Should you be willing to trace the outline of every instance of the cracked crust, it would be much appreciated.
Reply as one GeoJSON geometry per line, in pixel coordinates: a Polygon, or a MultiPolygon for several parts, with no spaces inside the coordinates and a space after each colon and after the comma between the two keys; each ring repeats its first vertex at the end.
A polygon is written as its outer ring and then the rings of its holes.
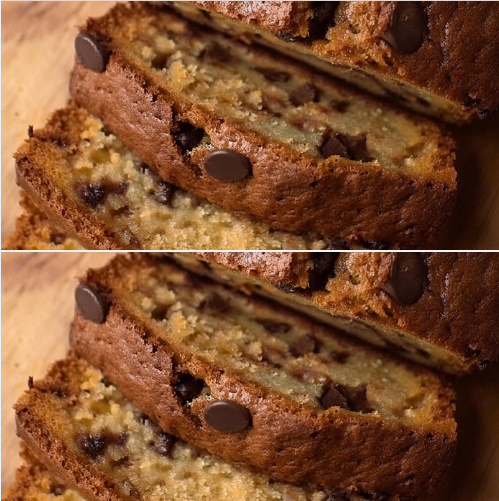
{"type": "MultiPolygon", "coordinates": [[[[496,340],[499,320],[499,253],[423,253],[428,268],[428,282],[423,296],[415,304],[403,306],[387,295],[381,288],[387,281],[396,253],[340,253],[325,289],[313,292],[307,291],[309,273],[314,267],[311,253],[278,254],[268,253],[198,253],[199,257],[214,265],[213,271],[221,280],[251,279],[264,287],[264,292],[291,306],[305,309],[308,314],[319,315],[322,321],[333,321],[332,316],[358,321],[381,332],[392,332],[385,339],[400,346],[399,354],[407,356],[419,362],[452,373],[460,374],[487,367],[487,363],[499,360],[499,345],[496,340]],[[233,270],[239,274],[224,276],[223,270],[233,270]],[[293,287],[295,292],[283,292],[284,286],[293,287]],[[413,347],[405,346],[404,341],[409,341],[413,347]],[[419,353],[418,348],[427,354],[419,353]]],[[[351,332],[382,346],[377,333],[358,329],[352,323],[351,332]]],[[[177,255],[176,259],[184,259],[177,255]]]]}
{"type": "MultiPolygon", "coordinates": [[[[427,35],[421,48],[412,54],[400,54],[382,39],[390,22],[396,2],[340,2],[335,17],[335,24],[331,26],[323,39],[308,41],[300,38],[313,22],[312,13],[301,17],[300,26],[295,30],[290,24],[284,31],[272,26],[272,20],[259,21],[255,14],[247,17],[245,2],[192,2],[216,16],[209,22],[205,16],[204,22],[225,23],[216,14],[221,14],[232,20],[251,25],[269,43],[291,55],[305,59],[342,78],[351,79],[356,84],[373,92],[390,97],[394,94],[400,104],[451,122],[461,122],[485,115],[499,106],[499,84],[496,76],[499,72],[499,42],[495,35],[499,30],[499,7],[496,2],[423,2],[428,20],[427,35]],[[341,73],[337,67],[353,68],[364,75],[352,78],[351,73],[341,73]],[[298,39],[288,42],[282,40],[283,34],[293,35],[298,39]]],[[[261,7],[268,18],[287,15],[284,8],[277,12],[261,7]]],[[[185,6],[177,4],[178,9],[199,18],[185,6]]],[[[285,25],[289,18],[281,18],[278,23],[285,25]]],[[[305,9],[308,2],[297,2],[305,9]]],[[[246,38],[252,38],[251,34],[246,33],[246,38]]]]}

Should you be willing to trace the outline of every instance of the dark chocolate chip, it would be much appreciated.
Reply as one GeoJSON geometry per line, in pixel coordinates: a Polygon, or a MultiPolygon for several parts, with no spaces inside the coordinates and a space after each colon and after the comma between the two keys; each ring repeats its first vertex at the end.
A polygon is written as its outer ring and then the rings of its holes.
{"type": "Polygon", "coordinates": [[[319,343],[312,335],[306,334],[300,338],[290,345],[290,352],[293,356],[298,357],[303,356],[308,353],[317,353],[319,350],[319,343]]]}
{"type": "Polygon", "coordinates": [[[50,488],[50,492],[53,496],[57,496],[57,497],[62,495],[65,493],[66,489],[64,486],[60,485],[52,485],[50,488]]]}
{"type": "Polygon", "coordinates": [[[348,158],[347,148],[332,134],[325,137],[321,146],[320,147],[320,152],[324,158],[328,158],[335,155],[338,155],[345,158],[348,158]]]}
{"type": "Polygon", "coordinates": [[[106,193],[105,185],[101,183],[102,184],[80,184],[77,189],[77,192],[81,199],[91,208],[95,208],[101,204],[104,200],[106,193]]]}
{"type": "Polygon", "coordinates": [[[302,105],[308,102],[317,102],[319,99],[319,93],[318,89],[314,86],[308,83],[303,85],[291,93],[290,98],[291,103],[296,106],[302,105]]]}
{"type": "Polygon", "coordinates": [[[203,389],[205,384],[203,380],[194,378],[191,374],[179,374],[179,382],[174,385],[174,390],[177,396],[185,403],[189,402],[196,398],[200,394],[203,389]]]}
{"type": "Polygon", "coordinates": [[[276,282],[276,287],[280,290],[284,292],[289,293],[295,292],[299,290],[299,288],[297,287],[292,286],[283,282],[278,282],[277,284],[276,282]]]}
{"type": "Polygon", "coordinates": [[[225,62],[229,61],[230,57],[229,51],[216,42],[212,42],[202,53],[200,56],[203,59],[207,59],[212,61],[221,62],[225,62]]]}
{"type": "Polygon", "coordinates": [[[337,252],[320,252],[312,254],[313,267],[309,272],[308,283],[308,290],[315,291],[323,289],[326,285],[329,279],[334,276],[334,269],[335,263],[339,255],[337,252]]]}
{"type": "Polygon", "coordinates": [[[345,409],[360,412],[371,412],[374,410],[367,404],[366,389],[365,385],[361,385],[354,387],[333,383],[334,384],[327,385],[320,399],[320,403],[325,410],[333,406],[338,406],[345,409]]]}
{"type": "Polygon", "coordinates": [[[88,33],[79,33],[75,40],[75,48],[79,59],[83,66],[95,72],[100,73],[104,71],[106,67],[108,59],[108,53],[106,47],[94,36],[88,33]]]}
{"type": "Polygon", "coordinates": [[[407,1],[409,2],[397,2],[389,28],[382,38],[397,51],[402,54],[408,54],[416,52],[424,42],[427,23],[427,18],[421,2],[407,1]]]}
{"type": "Polygon", "coordinates": [[[348,405],[346,397],[341,393],[333,386],[328,386],[330,387],[326,387],[322,395],[319,400],[321,404],[324,409],[328,409],[334,406],[338,406],[345,409],[348,409],[348,405]]]}
{"type": "Polygon", "coordinates": [[[397,302],[402,305],[409,305],[418,301],[424,293],[426,278],[427,280],[427,268],[423,258],[419,253],[398,253],[393,265],[388,281],[382,286],[382,290],[385,292],[397,302]]]}
{"type": "Polygon", "coordinates": [[[267,319],[256,319],[256,321],[264,327],[268,332],[273,333],[286,333],[290,331],[291,327],[289,324],[283,322],[279,322],[267,319]]]}
{"type": "Polygon", "coordinates": [[[108,310],[108,305],[106,299],[93,287],[85,283],[81,283],[76,287],[75,294],[75,299],[78,308],[83,317],[95,323],[100,324],[105,321],[108,310]]]}
{"type": "Polygon", "coordinates": [[[27,133],[29,138],[32,138],[34,135],[34,130],[32,125],[29,125],[28,128],[27,133]]]}
{"type": "Polygon", "coordinates": [[[290,80],[291,76],[289,73],[281,71],[270,69],[272,68],[256,68],[268,81],[273,82],[279,82],[284,83],[290,80]]]}
{"type": "Polygon", "coordinates": [[[106,446],[106,441],[104,435],[83,435],[77,438],[78,445],[85,454],[92,459],[96,459],[98,457],[103,454],[106,446]]]}
{"type": "Polygon", "coordinates": [[[32,376],[29,376],[28,379],[27,384],[29,389],[32,389],[34,384],[34,381],[32,376]]]}
{"type": "Polygon", "coordinates": [[[252,167],[248,158],[233,150],[218,150],[209,154],[204,161],[204,167],[209,175],[221,181],[239,181],[249,177],[252,173],[252,167]]]}
{"type": "Polygon", "coordinates": [[[187,122],[182,122],[178,124],[178,131],[173,134],[176,144],[181,148],[183,153],[190,151],[194,148],[197,147],[202,140],[205,134],[204,129],[198,128],[187,122]]]}
{"type": "Polygon", "coordinates": [[[175,186],[165,181],[160,181],[162,182],[158,183],[152,195],[153,199],[158,203],[162,205],[170,205],[171,200],[176,190],[175,186]]]}
{"type": "Polygon", "coordinates": [[[155,439],[155,441],[151,444],[154,451],[158,454],[164,456],[170,456],[171,450],[176,440],[174,436],[169,434],[165,432],[160,432],[155,439]]]}
{"type": "Polygon", "coordinates": [[[204,417],[208,425],[219,431],[226,432],[239,432],[244,430],[251,426],[251,415],[247,408],[235,402],[224,400],[222,401],[217,401],[210,404],[204,409],[204,417]]]}
{"type": "Polygon", "coordinates": [[[362,134],[355,136],[346,135],[342,134],[337,134],[337,138],[346,146],[348,153],[349,157],[354,160],[359,161],[369,162],[374,159],[368,154],[366,140],[366,136],[362,134]]]}
{"type": "Polygon", "coordinates": [[[301,38],[290,33],[283,31],[278,31],[276,34],[277,37],[282,40],[288,42],[293,42],[301,38]]]}
{"type": "Polygon", "coordinates": [[[313,13],[313,18],[310,22],[308,38],[310,40],[317,40],[325,37],[330,27],[334,26],[335,22],[335,12],[340,2],[336,1],[322,1],[320,2],[314,2],[313,13]]]}

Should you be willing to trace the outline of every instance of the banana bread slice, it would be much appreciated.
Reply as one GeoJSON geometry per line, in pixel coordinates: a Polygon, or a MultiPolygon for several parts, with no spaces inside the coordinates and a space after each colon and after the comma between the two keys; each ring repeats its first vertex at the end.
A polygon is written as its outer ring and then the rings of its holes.
{"type": "Polygon", "coordinates": [[[297,233],[311,230],[326,238],[336,237],[351,242],[384,242],[410,248],[431,246],[441,235],[442,224],[452,212],[456,193],[456,174],[453,166],[455,145],[449,134],[434,123],[393,108],[381,101],[356,92],[308,67],[261,48],[240,43],[219,33],[188,22],[164,7],[143,2],[118,5],[102,18],[89,20],[76,40],[78,56],[71,83],[71,93],[76,102],[101,119],[107,127],[167,181],[232,211],[243,211],[279,230],[297,233]]]}
{"type": "Polygon", "coordinates": [[[414,496],[435,488],[443,471],[452,459],[455,446],[454,397],[451,388],[433,373],[406,365],[379,352],[343,337],[333,330],[273,303],[245,295],[179,268],[166,258],[156,255],[131,254],[119,256],[103,269],[89,271],[76,292],[78,308],[71,330],[71,345],[75,352],[103,371],[106,377],[166,431],[229,461],[243,462],[278,480],[293,482],[314,482],[324,487],[414,496]]]}
{"type": "MultiPolygon", "coordinates": [[[[76,240],[83,247],[99,249],[299,249],[323,249],[335,243],[331,241],[325,242],[315,235],[298,236],[287,232],[274,231],[266,225],[249,219],[240,214],[233,214],[191,195],[158,177],[137,156],[133,154],[95,118],[83,109],[71,104],[66,108],[55,112],[43,129],[32,131],[31,136],[15,154],[18,183],[35,205],[63,232],[65,238],[76,240]]],[[[38,224],[42,221],[24,221],[20,223],[26,230],[26,223],[38,224]]]]}
{"type": "Polygon", "coordinates": [[[372,498],[373,494],[351,496],[341,492],[327,492],[318,488],[299,487],[272,481],[267,477],[227,463],[199,450],[164,432],[150,419],[124,397],[122,393],[107,381],[100,372],[76,357],[71,356],[55,364],[44,379],[34,383],[15,405],[18,433],[33,451],[47,466],[51,473],[39,465],[28,466],[21,470],[16,484],[7,497],[8,501],[33,499],[48,500],[55,496],[70,500],[123,501],[131,499],[173,501],[210,501],[223,499],[265,501],[308,501],[382,499],[395,501],[398,497],[384,497],[372,498]],[[54,474],[62,480],[54,480],[54,474]]]}
{"type": "Polygon", "coordinates": [[[175,254],[175,259],[184,267],[231,285],[249,293],[262,294],[376,345],[394,350],[401,355],[422,364],[453,374],[462,374],[478,369],[485,369],[489,363],[499,359],[498,327],[499,323],[499,253],[375,253],[371,252],[291,253],[215,253],[205,252],[197,254],[204,262],[189,254],[175,254]]]}
{"type": "Polygon", "coordinates": [[[375,94],[395,100],[400,104],[422,113],[451,122],[463,122],[485,114],[499,107],[499,89],[497,77],[499,70],[499,42],[495,35],[499,30],[499,5],[495,2],[365,2],[361,1],[341,2],[175,2],[175,8],[190,19],[233,34],[243,40],[267,44],[288,55],[313,65],[322,70],[375,94]],[[197,10],[194,6],[202,7],[203,11],[197,10]]]}

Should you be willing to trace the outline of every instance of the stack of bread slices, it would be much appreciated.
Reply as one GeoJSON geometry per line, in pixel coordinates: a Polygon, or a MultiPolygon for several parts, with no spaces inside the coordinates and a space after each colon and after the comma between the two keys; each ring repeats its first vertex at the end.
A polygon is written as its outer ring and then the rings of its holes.
{"type": "Polygon", "coordinates": [[[47,500],[52,498],[125,501],[130,499],[176,501],[232,500],[333,501],[419,499],[437,490],[456,450],[455,396],[448,379],[434,369],[461,375],[499,358],[496,334],[499,296],[497,255],[358,253],[293,254],[251,253],[172,255],[134,253],[118,255],[102,269],[88,271],[75,290],[76,310],[70,333],[71,352],[41,380],[28,378],[28,390],[15,405],[18,435],[24,440],[23,453],[25,463],[5,500],[47,500]],[[350,324],[350,336],[334,326],[350,324]],[[469,286],[478,275],[480,286],[469,286]]]}
{"type": "Polygon", "coordinates": [[[16,153],[17,182],[22,188],[25,211],[7,248],[224,249],[435,248],[456,200],[455,144],[442,121],[461,123],[483,115],[499,105],[497,52],[497,4],[390,2],[200,2],[135,2],[117,5],[101,19],[89,19],[75,39],[76,61],[70,84],[71,100],[66,108],[55,112],[44,129],[29,129],[29,138],[16,153]]]}

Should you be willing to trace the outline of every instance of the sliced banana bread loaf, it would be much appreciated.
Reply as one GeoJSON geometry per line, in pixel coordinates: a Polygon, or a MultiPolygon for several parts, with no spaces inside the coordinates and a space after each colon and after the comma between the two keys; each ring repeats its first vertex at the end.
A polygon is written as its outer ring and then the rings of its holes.
{"type": "Polygon", "coordinates": [[[393,108],[381,101],[357,93],[314,70],[262,48],[245,45],[214,31],[190,23],[163,7],[142,2],[117,5],[106,17],[89,20],[76,40],[77,62],[72,75],[71,92],[76,102],[101,119],[107,127],[167,181],[232,211],[243,211],[279,230],[297,233],[311,230],[326,238],[341,238],[351,243],[384,242],[410,248],[431,245],[440,237],[442,224],[452,212],[456,191],[456,174],[453,168],[454,145],[450,136],[436,124],[393,108]]]}
{"type": "Polygon", "coordinates": [[[165,430],[224,459],[248,464],[278,480],[293,482],[314,482],[326,488],[352,489],[413,496],[436,487],[442,473],[451,460],[455,449],[454,394],[448,385],[432,373],[406,365],[379,352],[343,337],[333,330],[273,303],[244,295],[204,278],[188,273],[163,257],[135,254],[116,258],[104,269],[89,271],[76,292],[77,312],[71,331],[71,347],[103,372],[106,377],[165,430]]]}
{"type": "Polygon", "coordinates": [[[94,501],[123,501],[131,499],[173,501],[210,501],[223,499],[265,501],[308,501],[380,499],[399,499],[387,497],[351,496],[341,492],[327,492],[320,489],[294,486],[270,480],[266,477],[227,463],[199,450],[164,432],[150,419],[131,403],[95,369],[82,360],[72,356],[52,367],[45,379],[37,382],[15,405],[18,433],[53,473],[49,472],[39,465],[24,467],[19,474],[17,484],[7,497],[8,501],[55,499],[80,500],[79,492],[86,499],[94,501]],[[54,480],[53,474],[62,480],[54,480]]]}
{"type": "Polygon", "coordinates": [[[401,355],[423,364],[454,374],[462,374],[479,368],[484,369],[489,363],[499,359],[499,253],[352,253],[327,253],[199,253],[202,263],[190,254],[176,254],[175,259],[190,270],[238,287],[243,291],[265,295],[374,344],[394,350],[401,355]]]}
{"type": "MultiPolygon", "coordinates": [[[[83,247],[103,249],[319,249],[335,244],[331,241],[325,242],[315,235],[298,236],[287,232],[274,231],[266,225],[249,219],[239,214],[232,214],[185,192],[164,181],[155,174],[96,119],[83,109],[71,105],[54,113],[45,128],[33,131],[30,137],[15,154],[18,183],[37,207],[64,233],[64,238],[76,239],[83,247]]],[[[25,230],[28,221],[20,222],[25,230]]],[[[29,244],[29,237],[23,241],[29,244]]],[[[44,231],[38,227],[37,232],[44,231]]]]}
{"type": "Polygon", "coordinates": [[[239,36],[243,40],[268,44],[290,56],[304,61],[373,93],[384,96],[412,109],[451,122],[462,122],[478,116],[482,117],[499,106],[499,42],[495,35],[499,30],[499,5],[495,2],[368,2],[358,1],[336,2],[218,2],[199,1],[191,3],[206,10],[200,12],[187,2],[175,2],[175,8],[191,19],[239,36]]]}

